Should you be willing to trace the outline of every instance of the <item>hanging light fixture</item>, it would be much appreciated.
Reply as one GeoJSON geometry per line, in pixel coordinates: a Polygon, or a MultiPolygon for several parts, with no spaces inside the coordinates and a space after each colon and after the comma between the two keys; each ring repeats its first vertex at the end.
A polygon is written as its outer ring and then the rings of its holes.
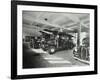
{"type": "Polygon", "coordinates": [[[49,19],[46,18],[43,20],[47,21],[49,19]]]}

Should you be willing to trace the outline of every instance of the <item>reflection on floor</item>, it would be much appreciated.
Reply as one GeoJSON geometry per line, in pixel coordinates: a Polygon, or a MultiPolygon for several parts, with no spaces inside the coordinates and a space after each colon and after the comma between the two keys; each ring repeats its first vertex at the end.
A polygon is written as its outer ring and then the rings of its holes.
{"type": "Polygon", "coordinates": [[[79,66],[85,66],[89,65],[78,61],[73,58],[72,50],[67,50],[59,51],[52,55],[49,54],[41,49],[32,49],[31,47],[31,49],[24,47],[23,50],[23,68],[39,68],[54,67],[64,67],[79,66]]]}

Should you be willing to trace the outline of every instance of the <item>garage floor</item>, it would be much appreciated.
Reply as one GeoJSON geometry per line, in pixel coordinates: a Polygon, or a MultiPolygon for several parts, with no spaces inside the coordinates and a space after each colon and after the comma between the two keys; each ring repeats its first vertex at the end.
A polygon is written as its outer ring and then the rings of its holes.
{"type": "Polygon", "coordinates": [[[23,50],[23,68],[39,68],[54,67],[65,67],[80,66],[88,66],[88,64],[86,64],[74,59],[73,57],[72,50],[68,50],[58,51],[54,54],[51,55],[46,52],[45,52],[41,49],[35,49],[29,48],[31,49],[27,48],[24,47],[23,50]]]}

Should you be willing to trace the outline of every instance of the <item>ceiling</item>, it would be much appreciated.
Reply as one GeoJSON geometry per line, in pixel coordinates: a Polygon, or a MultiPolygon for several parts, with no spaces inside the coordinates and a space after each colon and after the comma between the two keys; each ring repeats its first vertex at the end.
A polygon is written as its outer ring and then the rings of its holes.
{"type": "Polygon", "coordinates": [[[68,30],[71,31],[79,30],[79,29],[83,32],[87,32],[89,31],[90,23],[89,25],[90,21],[89,14],[77,13],[66,13],[62,12],[64,13],[56,12],[47,12],[43,11],[45,12],[35,11],[23,11],[22,15],[23,23],[23,31],[34,33],[34,29],[35,30],[37,31],[46,29],[55,30],[59,30],[61,28],[68,31],[68,30]],[[80,28],[81,25],[81,30],[80,28]]]}

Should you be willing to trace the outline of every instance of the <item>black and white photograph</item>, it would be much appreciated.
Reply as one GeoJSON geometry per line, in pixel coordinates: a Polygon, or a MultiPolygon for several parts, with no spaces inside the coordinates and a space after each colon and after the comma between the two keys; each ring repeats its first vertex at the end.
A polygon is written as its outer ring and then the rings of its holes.
{"type": "Polygon", "coordinates": [[[90,14],[86,13],[77,13],[57,12],[53,12],[29,11],[23,11],[22,14],[22,27],[23,33],[22,31],[23,41],[23,68],[37,68],[60,67],[64,67],[83,66],[89,66],[90,62],[90,53],[89,51],[90,47],[90,43],[89,39],[90,39],[89,33],[90,27],[90,14]]]}
{"type": "Polygon", "coordinates": [[[29,78],[50,77],[61,76],[80,75],[93,74],[97,74],[97,49],[97,44],[96,40],[97,40],[96,34],[97,26],[97,6],[89,5],[66,4],[56,3],[30,2],[19,1],[15,2],[12,2],[12,15],[13,13],[12,22],[12,49],[13,47],[12,54],[12,78],[29,78]],[[16,75],[17,77],[14,76],[16,75]]]}

